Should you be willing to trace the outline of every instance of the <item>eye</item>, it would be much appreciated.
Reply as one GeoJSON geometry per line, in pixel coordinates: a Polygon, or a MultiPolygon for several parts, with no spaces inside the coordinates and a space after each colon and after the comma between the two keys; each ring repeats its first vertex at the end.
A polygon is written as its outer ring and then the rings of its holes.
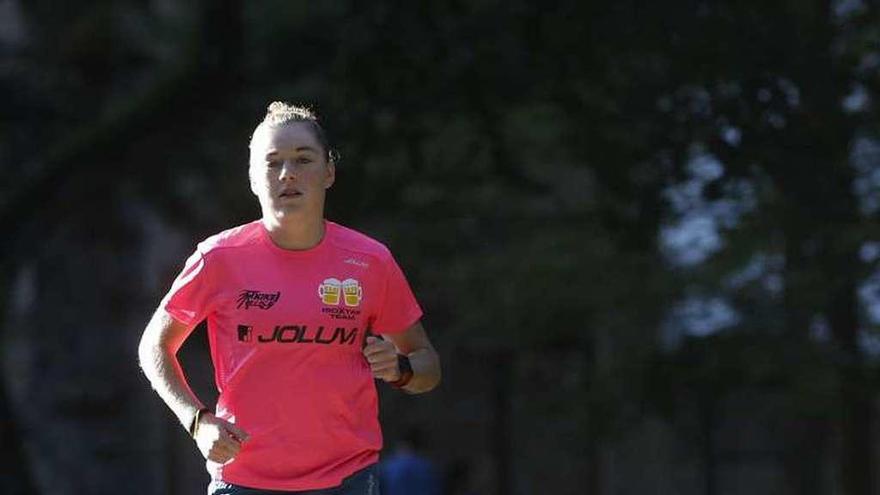
{"type": "Polygon", "coordinates": [[[277,168],[279,165],[280,167],[280,161],[268,161],[265,165],[269,168],[277,168]]]}
{"type": "Polygon", "coordinates": [[[296,158],[296,163],[299,164],[307,164],[312,162],[312,159],[309,157],[303,156],[296,158]]]}

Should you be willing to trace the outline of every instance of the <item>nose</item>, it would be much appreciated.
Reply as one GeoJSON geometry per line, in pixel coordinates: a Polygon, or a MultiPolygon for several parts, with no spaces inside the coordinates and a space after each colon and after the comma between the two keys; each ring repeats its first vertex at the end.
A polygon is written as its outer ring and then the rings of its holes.
{"type": "Polygon", "coordinates": [[[283,181],[288,180],[295,180],[297,176],[297,172],[295,164],[292,160],[284,160],[281,165],[279,173],[279,179],[283,181]]]}

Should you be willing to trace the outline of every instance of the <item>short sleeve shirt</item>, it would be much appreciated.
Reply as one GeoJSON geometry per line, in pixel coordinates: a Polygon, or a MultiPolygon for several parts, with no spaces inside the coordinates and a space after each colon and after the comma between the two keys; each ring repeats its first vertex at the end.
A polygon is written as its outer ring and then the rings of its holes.
{"type": "Polygon", "coordinates": [[[234,460],[222,466],[208,464],[214,478],[249,487],[279,490],[307,490],[338,486],[346,476],[377,461],[382,442],[375,384],[362,350],[367,330],[384,335],[404,331],[421,318],[422,312],[398,264],[384,245],[360,233],[329,221],[325,222],[325,234],[318,246],[302,251],[285,250],[273,244],[260,220],[216,234],[199,244],[163,300],[163,308],[179,322],[191,326],[207,318],[209,340],[219,396],[216,414],[247,431],[250,437],[234,460]]]}

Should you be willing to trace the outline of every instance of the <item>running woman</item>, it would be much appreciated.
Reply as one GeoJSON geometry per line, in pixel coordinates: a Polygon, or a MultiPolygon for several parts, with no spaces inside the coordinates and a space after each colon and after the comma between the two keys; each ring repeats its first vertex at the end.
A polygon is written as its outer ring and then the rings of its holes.
{"type": "Polygon", "coordinates": [[[440,383],[440,360],[420,322],[423,314],[399,266],[384,244],[324,218],[325,193],[335,181],[334,155],[315,115],[308,109],[275,101],[254,131],[250,144],[249,186],[261,205],[262,219],[212,235],[197,246],[145,329],[139,347],[140,365],[156,391],[193,437],[212,477],[208,494],[297,493],[351,495],[378,495],[376,467],[382,443],[375,378],[411,394],[427,392],[440,383]],[[192,391],[175,355],[195,326],[207,318],[209,342],[219,396],[215,411],[208,409],[192,391]]]}

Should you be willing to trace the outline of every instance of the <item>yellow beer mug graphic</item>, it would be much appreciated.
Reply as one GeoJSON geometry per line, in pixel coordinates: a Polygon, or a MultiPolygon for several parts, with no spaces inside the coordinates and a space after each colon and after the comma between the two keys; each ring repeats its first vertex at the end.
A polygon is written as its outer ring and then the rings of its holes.
{"type": "Polygon", "coordinates": [[[322,284],[319,285],[318,294],[324,304],[331,305],[338,305],[340,300],[340,291],[342,284],[337,278],[329,278],[324,280],[322,284]]]}
{"type": "Polygon", "coordinates": [[[349,278],[342,282],[342,287],[345,304],[346,306],[355,307],[359,305],[363,295],[363,289],[357,280],[349,278]]]}

